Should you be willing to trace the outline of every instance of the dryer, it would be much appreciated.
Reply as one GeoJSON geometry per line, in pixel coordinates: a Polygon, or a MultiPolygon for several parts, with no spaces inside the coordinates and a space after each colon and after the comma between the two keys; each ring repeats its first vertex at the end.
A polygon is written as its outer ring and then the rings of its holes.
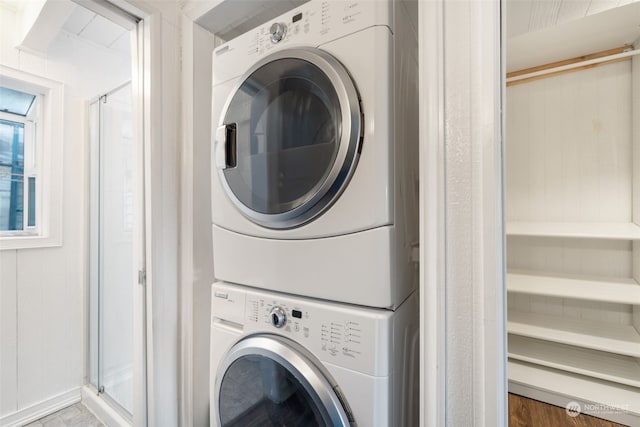
{"type": "Polygon", "coordinates": [[[212,220],[215,277],[221,280],[273,290],[376,307],[396,308],[416,286],[416,267],[410,257],[418,239],[417,1],[318,1],[314,0],[218,47],[213,54],[212,220]]]}
{"type": "Polygon", "coordinates": [[[210,396],[211,425],[224,427],[258,425],[264,427],[286,425],[306,426],[385,426],[410,427],[418,425],[418,308],[415,292],[395,311],[360,307],[286,295],[217,282],[212,290],[211,365],[210,396]]]}

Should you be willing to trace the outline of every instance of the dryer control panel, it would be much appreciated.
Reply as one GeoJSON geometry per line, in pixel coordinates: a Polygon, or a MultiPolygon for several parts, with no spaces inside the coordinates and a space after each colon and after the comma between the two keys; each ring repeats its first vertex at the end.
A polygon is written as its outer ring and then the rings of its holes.
{"type": "Polygon", "coordinates": [[[263,24],[221,45],[214,50],[214,85],[242,75],[248,68],[262,57],[282,48],[305,46],[318,47],[370,27],[385,26],[392,32],[393,15],[392,10],[392,2],[364,0],[349,0],[347,1],[315,1],[306,3],[295,9],[263,24]]]}
{"type": "Polygon", "coordinates": [[[249,45],[249,54],[260,54],[270,50],[277,45],[293,42],[299,44],[316,45],[323,42],[326,36],[333,38],[339,37],[359,30],[362,24],[373,20],[376,9],[365,1],[346,1],[342,2],[324,1],[305,5],[289,13],[272,20],[250,32],[255,37],[249,45]]]}
{"type": "Polygon", "coordinates": [[[371,375],[378,376],[389,375],[392,323],[391,319],[393,312],[381,309],[375,309],[312,299],[289,296],[219,283],[214,285],[212,313],[215,318],[235,324],[241,323],[244,335],[268,332],[288,337],[309,350],[320,360],[371,375]]]}

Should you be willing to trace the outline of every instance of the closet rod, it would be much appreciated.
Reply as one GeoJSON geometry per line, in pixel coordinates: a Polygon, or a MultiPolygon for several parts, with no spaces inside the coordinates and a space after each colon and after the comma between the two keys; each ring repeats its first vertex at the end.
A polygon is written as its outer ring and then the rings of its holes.
{"type": "Polygon", "coordinates": [[[506,81],[507,84],[535,78],[550,74],[558,73],[578,68],[586,67],[605,62],[619,61],[635,55],[640,54],[640,49],[633,49],[630,47],[627,51],[620,53],[596,58],[584,61],[572,63],[551,68],[548,68],[507,78],[506,81]]]}

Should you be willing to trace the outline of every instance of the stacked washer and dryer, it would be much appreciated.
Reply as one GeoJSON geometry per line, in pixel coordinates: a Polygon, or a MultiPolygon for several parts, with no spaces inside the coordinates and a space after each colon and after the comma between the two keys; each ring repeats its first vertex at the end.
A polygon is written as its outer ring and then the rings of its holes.
{"type": "Polygon", "coordinates": [[[210,408],[211,426],[415,426],[418,422],[418,340],[417,265],[412,258],[418,238],[417,0],[327,1],[313,0],[218,47],[213,54],[213,83],[212,210],[215,283],[212,290],[210,408]]]}

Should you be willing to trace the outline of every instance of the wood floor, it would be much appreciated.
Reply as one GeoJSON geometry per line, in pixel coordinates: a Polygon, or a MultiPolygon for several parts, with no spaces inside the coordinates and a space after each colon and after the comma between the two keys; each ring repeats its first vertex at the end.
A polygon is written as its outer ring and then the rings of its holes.
{"type": "Polygon", "coordinates": [[[509,393],[509,427],[622,427],[621,424],[614,423],[587,415],[581,414],[575,417],[571,417],[566,413],[565,409],[509,393]]]}

